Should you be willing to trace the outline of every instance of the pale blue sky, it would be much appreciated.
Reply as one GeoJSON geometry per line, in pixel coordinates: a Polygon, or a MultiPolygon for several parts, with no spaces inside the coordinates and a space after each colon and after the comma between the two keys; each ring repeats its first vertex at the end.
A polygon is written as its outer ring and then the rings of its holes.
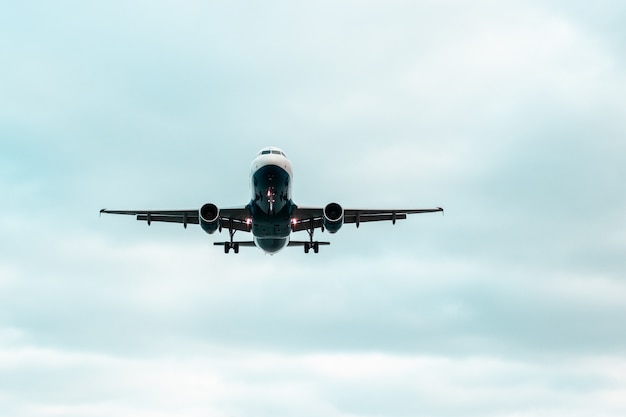
{"type": "Polygon", "coordinates": [[[593,1],[458,1],[176,2],[0,1],[0,332],[0,413],[14,417],[65,416],[218,416],[326,417],[475,416],[622,416],[626,414],[626,201],[626,52],[623,1],[593,1]],[[248,202],[248,166],[259,148],[280,145],[295,166],[295,203],[320,206],[334,200],[348,207],[445,206],[447,215],[418,215],[399,223],[344,227],[316,257],[292,248],[270,258],[257,249],[226,257],[200,228],[158,224],[148,227],[127,217],[98,217],[99,208],[195,208],[209,201],[226,207],[248,202]]]}

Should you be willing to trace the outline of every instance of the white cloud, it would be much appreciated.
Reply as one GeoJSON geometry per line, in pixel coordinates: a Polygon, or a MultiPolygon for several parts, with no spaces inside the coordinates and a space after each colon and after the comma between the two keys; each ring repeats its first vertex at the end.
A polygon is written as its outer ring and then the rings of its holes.
{"type": "Polygon", "coordinates": [[[616,416],[624,414],[623,302],[623,196],[619,192],[624,174],[624,58],[615,21],[621,4],[497,3],[395,2],[273,3],[258,6],[188,2],[172,6],[141,2],[92,6],[9,6],[0,16],[1,48],[9,64],[1,68],[2,98],[0,192],[0,409],[14,416],[69,415],[197,416],[282,415],[349,417],[372,415],[616,416]],[[210,243],[223,238],[167,225],[145,226],[130,218],[96,217],[104,205],[122,208],[188,208],[210,200],[220,205],[246,202],[248,158],[268,142],[282,146],[296,164],[296,203],[323,204],[334,198],[346,205],[443,205],[447,216],[415,216],[396,225],[347,226],[336,235],[317,235],[334,243],[315,257],[291,249],[269,258],[254,250],[227,257],[210,243]]]}
{"type": "MultiPolygon", "coordinates": [[[[364,416],[387,410],[387,415],[407,415],[415,412],[436,415],[532,415],[536,413],[547,415],[564,415],[574,411],[582,415],[595,412],[609,415],[625,405],[618,395],[624,393],[623,361],[616,357],[589,357],[572,361],[567,359],[541,358],[516,361],[482,356],[453,359],[442,356],[396,356],[385,354],[349,354],[277,355],[244,350],[230,351],[210,349],[201,357],[168,356],[150,359],[117,357],[29,348],[25,350],[1,350],[0,357],[9,360],[22,375],[36,374],[49,381],[64,374],[66,379],[58,384],[34,384],[17,390],[4,385],[5,403],[16,416],[47,415],[75,415],[98,416],[114,411],[120,416],[133,415],[157,416],[172,413],[188,416],[246,415],[250,413],[285,415],[364,416]],[[22,396],[28,396],[36,400],[20,406],[22,396]],[[72,392],[77,383],[82,387],[80,392],[72,392]]],[[[5,374],[13,375],[5,359],[1,366],[5,374]]]]}

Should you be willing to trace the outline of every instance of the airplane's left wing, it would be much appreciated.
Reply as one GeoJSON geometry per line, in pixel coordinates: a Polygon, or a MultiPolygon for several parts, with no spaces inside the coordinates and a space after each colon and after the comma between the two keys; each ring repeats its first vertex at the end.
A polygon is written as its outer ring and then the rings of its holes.
{"type": "MultiPolygon", "coordinates": [[[[130,215],[134,215],[138,221],[146,221],[149,225],[153,222],[158,222],[181,223],[186,228],[188,224],[199,224],[199,209],[187,210],[116,210],[102,209],[99,213],[130,215]]],[[[228,229],[250,232],[250,227],[247,221],[250,217],[250,213],[248,207],[239,207],[235,208],[219,209],[220,227],[228,229]]]]}
{"type": "Polygon", "coordinates": [[[441,207],[421,209],[344,209],[334,203],[330,203],[326,208],[314,207],[298,207],[294,209],[292,227],[292,231],[309,230],[323,227],[324,223],[324,210],[329,208],[332,204],[333,214],[338,214],[337,210],[343,211],[343,224],[352,223],[358,227],[360,223],[378,221],[391,221],[395,224],[396,220],[403,220],[409,214],[440,212],[445,211],[441,207]]]}

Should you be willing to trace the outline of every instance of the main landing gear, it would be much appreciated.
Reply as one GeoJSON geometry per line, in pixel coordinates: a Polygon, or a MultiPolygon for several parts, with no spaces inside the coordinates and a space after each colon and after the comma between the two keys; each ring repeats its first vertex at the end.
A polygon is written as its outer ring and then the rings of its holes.
{"type": "Polygon", "coordinates": [[[233,242],[234,235],[236,231],[232,226],[230,226],[228,232],[229,230],[230,241],[228,242],[224,242],[224,253],[228,254],[231,248],[235,252],[233,253],[238,254],[239,252],[239,243],[233,242]]]}
{"type": "Polygon", "coordinates": [[[313,223],[311,221],[311,227],[306,229],[306,230],[309,235],[309,242],[305,242],[304,245],[304,251],[307,255],[309,253],[310,249],[313,249],[314,253],[318,254],[319,250],[319,242],[315,241],[314,243],[313,239],[314,231],[313,223]]]}
{"type": "Polygon", "coordinates": [[[239,244],[237,243],[228,242],[224,242],[224,253],[228,254],[231,248],[232,250],[233,248],[234,253],[237,254],[239,253],[239,244]]]}
{"type": "Polygon", "coordinates": [[[319,244],[318,242],[314,242],[310,241],[312,242],[305,242],[304,245],[304,251],[305,253],[309,253],[310,249],[312,248],[315,254],[319,252],[319,244]]]}

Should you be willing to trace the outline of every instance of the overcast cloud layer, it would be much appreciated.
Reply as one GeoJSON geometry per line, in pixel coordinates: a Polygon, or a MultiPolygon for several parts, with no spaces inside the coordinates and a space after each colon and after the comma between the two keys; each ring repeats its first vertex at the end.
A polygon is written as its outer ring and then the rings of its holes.
{"type": "Polygon", "coordinates": [[[186,2],[0,2],[0,414],[14,417],[55,416],[105,417],[296,416],[326,417],[413,416],[616,417],[626,415],[626,110],[626,7],[622,1],[344,1],[186,2]],[[320,206],[334,200],[348,207],[445,207],[446,215],[418,215],[396,224],[369,224],[318,237],[333,242],[313,256],[291,248],[271,257],[254,248],[226,256],[200,228],[155,223],[149,228],[131,218],[98,217],[99,208],[196,208],[209,201],[227,207],[247,203],[249,163],[259,148],[280,145],[295,166],[295,203],[320,206]]]}

